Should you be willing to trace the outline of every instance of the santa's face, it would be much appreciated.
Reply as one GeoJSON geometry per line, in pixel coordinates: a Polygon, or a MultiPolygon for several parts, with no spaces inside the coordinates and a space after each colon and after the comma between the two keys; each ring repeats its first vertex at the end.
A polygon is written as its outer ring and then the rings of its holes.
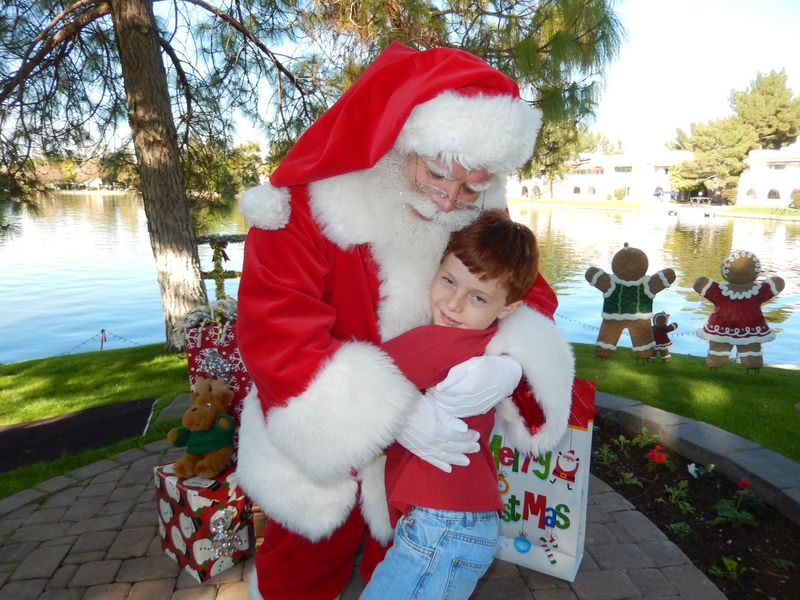
{"type": "Polygon", "coordinates": [[[490,174],[485,170],[468,170],[456,162],[448,163],[440,158],[428,159],[415,154],[409,154],[405,159],[405,175],[409,186],[430,206],[422,210],[417,206],[411,205],[412,210],[420,217],[426,220],[434,218],[436,212],[445,213],[456,211],[479,212],[482,207],[481,196],[490,184],[490,174]],[[434,215],[430,216],[433,209],[434,215]]]}

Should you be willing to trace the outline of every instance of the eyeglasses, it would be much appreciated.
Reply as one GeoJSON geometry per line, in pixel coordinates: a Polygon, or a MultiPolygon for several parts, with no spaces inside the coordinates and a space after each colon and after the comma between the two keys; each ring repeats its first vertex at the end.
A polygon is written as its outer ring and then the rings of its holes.
{"type": "MultiPolygon", "coordinates": [[[[423,178],[435,181],[440,180],[451,182],[459,180],[454,178],[441,166],[417,155],[415,167],[415,184],[422,192],[441,199],[449,199],[452,194],[430,182],[420,181],[419,170],[420,163],[424,166],[423,178]]],[[[489,186],[488,182],[478,183],[461,182],[455,193],[456,199],[451,201],[456,210],[482,211],[484,207],[484,192],[489,186]],[[476,201],[480,195],[481,201],[479,205],[476,201]]]]}

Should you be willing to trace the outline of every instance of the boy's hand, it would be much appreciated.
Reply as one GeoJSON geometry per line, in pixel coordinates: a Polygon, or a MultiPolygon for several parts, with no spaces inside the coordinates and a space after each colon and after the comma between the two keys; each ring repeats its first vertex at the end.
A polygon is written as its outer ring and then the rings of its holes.
{"type": "Polygon", "coordinates": [[[466,454],[478,451],[479,447],[478,441],[479,433],[468,429],[464,422],[449,415],[436,406],[435,402],[423,395],[419,400],[415,409],[405,427],[397,437],[397,442],[423,460],[448,473],[452,471],[452,465],[466,466],[470,462],[466,454]]]}
{"type": "Polygon", "coordinates": [[[522,375],[522,369],[517,361],[507,356],[479,356],[474,357],[451,368],[446,378],[433,388],[427,391],[426,395],[432,397],[445,412],[454,417],[464,418],[484,413],[493,408],[504,399],[511,395],[518,384],[522,375]]]}

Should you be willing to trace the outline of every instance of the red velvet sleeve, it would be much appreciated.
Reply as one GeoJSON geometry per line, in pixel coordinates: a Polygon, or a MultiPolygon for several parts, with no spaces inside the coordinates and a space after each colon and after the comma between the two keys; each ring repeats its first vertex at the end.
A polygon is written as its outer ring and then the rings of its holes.
{"type": "Polygon", "coordinates": [[[244,262],[238,296],[237,341],[249,374],[257,387],[264,410],[270,405],[281,404],[304,390],[322,362],[332,356],[340,346],[340,342],[332,337],[330,332],[336,317],[334,309],[323,301],[324,281],[328,268],[324,242],[303,206],[293,203],[293,214],[287,226],[278,230],[250,229],[245,244],[244,262]]]}

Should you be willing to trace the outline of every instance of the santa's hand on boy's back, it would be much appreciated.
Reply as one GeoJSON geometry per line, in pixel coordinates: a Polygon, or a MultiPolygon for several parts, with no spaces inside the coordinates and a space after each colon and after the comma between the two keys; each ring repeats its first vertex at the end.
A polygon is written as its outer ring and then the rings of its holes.
{"type": "Polygon", "coordinates": [[[478,451],[479,447],[478,441],[479,435],[476,431],[469,430],[464,422],[446,413],[431,399],[422,395],[404,428],[397,436],[397,442],[420,458],[446,472],[451,472],[451,465],[467,466],[470,461],[466,455],[478,451]]]}
{"type": "Polygon", "coordinates": [[[507,356],[475,356],[451,368],[446,378],[425,394],[433,398],[444,411],[453,416],[462,418],[485,413],[513,393],[522,376],[522,369],[517,361],[507,356]]]}

